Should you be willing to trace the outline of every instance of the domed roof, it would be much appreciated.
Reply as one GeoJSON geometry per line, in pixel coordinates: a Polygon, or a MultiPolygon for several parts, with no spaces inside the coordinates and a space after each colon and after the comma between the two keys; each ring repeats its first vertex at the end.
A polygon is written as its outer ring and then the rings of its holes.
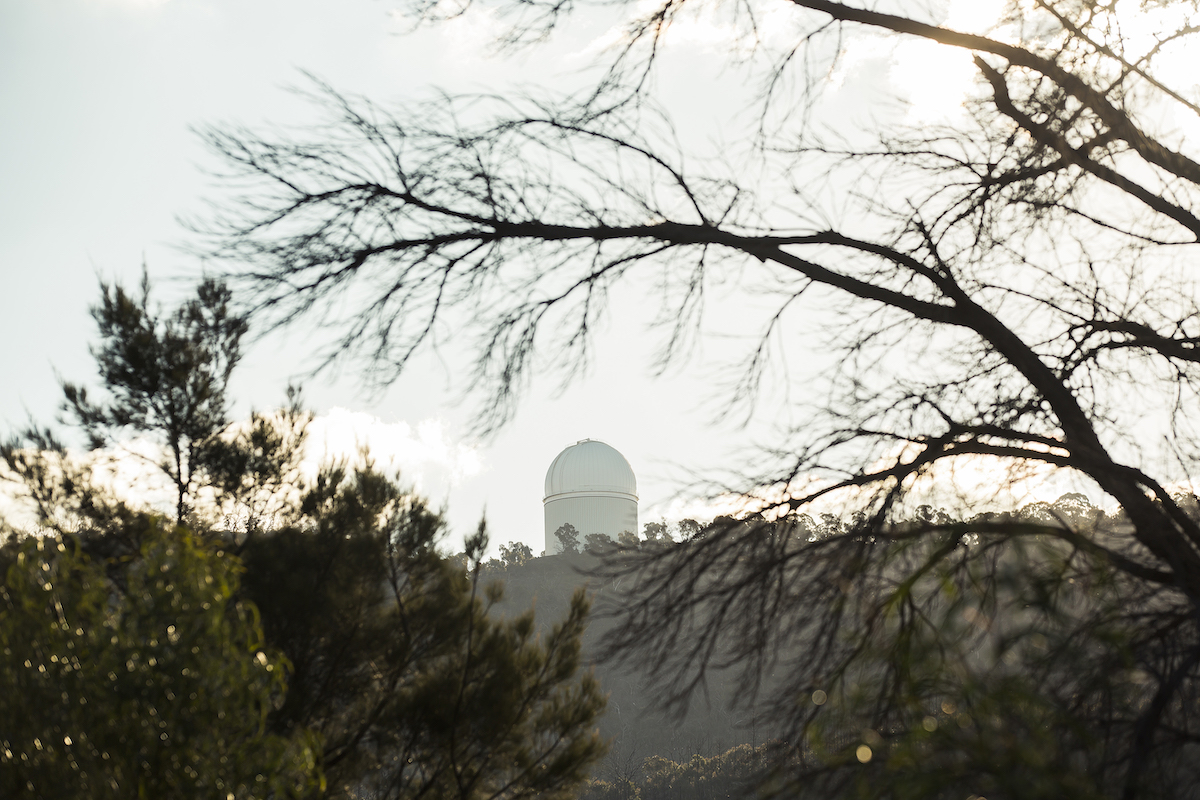
{"type": "Polygon", "coordinates": [[[632,469],[626,459],[614,447],[599,441],[587,439],[566,448],[554,459],[547,473],[545,483],[545,498],[556,495],[580,492],[603,492],[629,495],[636,499],[636,480],[632,469]]]}

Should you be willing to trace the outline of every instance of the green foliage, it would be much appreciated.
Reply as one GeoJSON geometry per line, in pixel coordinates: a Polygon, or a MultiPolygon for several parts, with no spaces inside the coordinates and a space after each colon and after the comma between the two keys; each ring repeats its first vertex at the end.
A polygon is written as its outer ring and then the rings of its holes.
{"type": "MultiPolygon", "coordinates": [[[[857,766],[859,746],[874,747],[874,756],[855,780],[858,797],[951,797],[963,794],[1019,798],[1098,798],[1106,788],[1096,778],[1110,757],[1099,719],[1135,719],[1145,699],[1134,674],[1135,632],[1123,614],[1140,603],[1104,559],[1082,553],[1032,524],[1024,536],[962,536],[973,527],[941,515],[920,521],[949,528],[942,536],[913,540],[902,537],[886,546],[880,567],[909,577],[893,584],[870,602],[879,619],[862,627],[859,655],[829,679],[831,698],[809,733],[814,744],[839,720],[857,720],[873,726],[839,750],[816,748],[827,764],[857,766]]],[[[1026,508],[1017,516],[1033,520],[1038,509],[1026,508]]]]}
{"type": "MultiPolygon", "coordinates": [[[[1163,604],[1163,589],[1130,575],[1116,546],[1128,526],[1120,516],[1107,517],[1080,495],[1067,495],[1052,504],[1035,503],[1010,514],[982,514],[965,521],[926,506],[905,520],[871,528],[863,517],[718,520],[666,552],[642,552],[630,564],[614,558],[596,573],[616,579],[639,567],[651,580],[604,602],[621,604],[633,619],[609,631],[608,643],[636,653],[635,665],[677,664],[662,673],[663,697],[675,701],[711,687],[713,666],[731,665],[744,698],[746,687],[756,688],[764,702],[745,711],[770,735],[792,744],[771,754],[781,769],[771,785],[798,797],[929,798],[1091,798],[1111,795],[1112,785],[1102,777],[1123,768],[1120,753],[1154,724],[1162,725],[1154,740],[1186,752],[1193,746],[1184,731],[1195,703],[1166,702],[1159,676],[1186,674],[1190,646],[1173,633],[1189,624],[1191,611],[1163,604]],[[669,594],[681,585],[695,585],[690,598],[669,594]]],[[[1151,796],[1169,795],[1173,786],[1194,785],[1193,760],[1155,756],[1141,765],[1140,790],[1151,796]]]]}
{"type": "Polygon", "coordinates": [[[287,737],[266,732],[266,716],[283,699],[287,661],[265,648],[255,609],[235,599],[239,573],[235,558],[182,528],[170,529],[143,518],[136,555],[116,560],[91,559],[82,552],[79,541],[69,537],[29,538],[18,549],[0,588],[0,686],[0,794],[7,798],[215,798],[258,798],[300,795],[320,786],[316,741],[302,731],[287,737]]]}
{"type": "Polygon", "coordinates": [[[666,524],[663,520],[658,522],[648,522],[644,524],[643,529],[645,540],[649,542],[669,542],[671,538],[666,524]]]}
{"type": "MultiPolygon", "coordinates": [[[[796,745],[778,754],[790,775],[785,790],[796,796],[882,798],[1097,798],[1109,795],[1102,777],[1156,700],[1151,670],[1178,663],[1180,643],[1162,633],[1183,621],[1155,605],[1158,595],[1118,568],[1100,547],[1121,535],[1123,520],[1106,517],[1083,498],[1069,495],[1052,504],[1036,503],[1006,515],[984,514],[963,522],[930,507],[919,508],[911,519],[868,532],[862,521],[790,517],[773,522],[750,518],[732,524],[718,520],[675,554],[680,559],[702,560],[707,570],[727,569],[732,586],[770,562],[779,570],[780,582],[764,593],[737,594],[716,584],[706,598],[721,607],[701,607],[696,627],[677,630],[705,647],[737,646],[743,682],[760,679],[772,698],[787,698],[784,710],[764,709],[765,718],[785,722],[779,734],[796,745]],[[775,631],[750,612],[777,604],[776,586],[796,595],[788,611],[773,610],[775,631]],[[725,611],[746,624],[722,643],[713,637],[714,618],[725,611]]],[[[1153,795],[1187,778],[1179,762],[1165,762],[1142,778],[1142,788],[1153,795]]],[[[1172,721],[1190,712],[1165,706],[1155,712],[1172,721]]]]}
{"type": "Polygon", "coordinates": [[[565,523],[555,531],[554,535],[560,546],[560,553],[567,554],[576,554],[580,552],[579,533],[575,527],[569,523],[565,523]]]}
{"type": "MultiPolygon", "coordinates": [[[[460,564],[439,555],[433,546],[444,525],[440,516],[366,465],[356,470],[332,469],[323,474],[303,503],[304,515],[293,527],[256,536],[245,549],[247,594],[261,609],[267,636],[290,656],[294,667],[289,697],[271,721],[280,732],[308,725],[325,737],[325,764],[334,794],[381,798],[438,797],[568,797],[606,749],[594,727],[605,699],[590,674],[580,675],[580,647],[589,605],[577,592],[566,618],[539,639],[531,612],[503,622],[490,617],[490,607],[502,597],[499,585],[481,587],[481,569],[465,572],[460,564]]],[[[487,541],[483,528],[470,542],[469,559],[475,564],[487,541]]]]}
{"type": "Polygon", "coordinates": [[[433,796],[465,798],[504,797],[570,797],[591,766],[606,750],[593,726],[604,707],[604,699],[591,675],[575,678],[580,666],[580,642],[589,605],[581,592],[576,594],[568,617],[553,627],[543,641],[536,636],[531,613],[507,622],[491,621],[473,590],[475,585],[462,577],[452,591],[459,603],[439,619],[428,613],[425,634],[449,637],[448,644],[429,642],[437,650],[406,677],[394,703],[387,709],[391,737],[377,748],[381,768],[368,779],[366,787],[384,796],[413,797],[432,792],[433,796]]]}
{"type": "Polygon", "coordinates": [[[585,536],[584,552],[593,555],[600,555],[608,552],[614,550],[614,543],[608,535],[601,533],[592,533],[585,536]]]}
{"type": "Polygon", "coordinates": [[[521,542],[511,542],[506,545],[500,545],[501,564],[506,569],[520,567],[534,558],[534,554],[531,548],[527,545],[521,542]]]}
{"type": "Polygon", "coordinates": [[[32,426],[0,445],[0,459],[35,507],[39,525],[58,531],[121,525],[130,520],[129,497],[116,497],[96,484],[96,478],[114,454],[101,448],[122,449],[133,438],[152,449],[138,456],[168,479],[175,493],[175,519],[196,529],[218,526],[223,530],[247,535],[291,512],[298,499],[299,465],[311,415],[302,408],[298,390],[289,386],[287,407],[270,414],[253,412],[247,424],[233,425],[227,417],[229,377],[241,358],[241,340],[247,330],[247,319],[232,307],[232,291],[220,281],[204,279],[193,296],[169,314],[151,304],[149,279],[144,276],[137,296],[118,285],[101,284],[101,302],[92,308],[101,339],[93,351],[106,399],[95,401],[86,388],[64,382],[64,409],[85,435],[92,452],[83,459],[72,453],[53,431],[32,426]]]}
{"type": "Polygon", "coordinates": [[[582,796],[583,800],[632,800],[640,797],[640,789],[637,784],[626,778],[620,778],[612,781],[597,779],[589,781],[582,796]]]}
{"type": "Polygon", "coordinates": [[[289,387],[287,391],[288,405],[272,413],[252,412],[247,425],[229,425],[221,434],[207,439],[196,451],[196,462],[205,472],[195,494],[203,494],[208,515],[218,521],[223,530],[250,536],[267,525],[276,524],[294,514],[301,492],[300,466],[312,414],[303,408],[298,388],[289,387]]]}
{"type": "Polygon", "coordinates": [[[763,777],[770,772],[777,742],[760,746],[740,745],[712,757],[697,755],[682,763],[660,756],[647,757],[633,775],[611,781],[597,780],[590,781],[580,800],[720,800],[750,796],[763,777]]]}
{"type": "MultiPolygon", "coordinates": [[[[0,477],[33,505],[37,527],[60,532],[79,529],[83,525],[107,527],[116,522],[129,519],[131,512],[126,506],[94,485],[91,463],[73,458],[65,445],[48,429],[32,427],[0,444],[0,477]]],[[[4,519],[0,524],[0,532],[11,536],[19,533],[4,519]]]]}
{"type": "Polygon", "coordinates": [[[249,327],[245,317],[231,309],[232,293],[222,282],[207,278],[199,284],[196,295],[167,316],[151,305],[149,278],[143,273],[140,296],[129,295],[121,286],[102,284],[102,299],[91,311],[99,327],[100,345],[92,350],[107,399],[93,402],[85,388],[64,382],[65,407],[87,435],[91,449],[98,450],[123,435],[146,435],[165,448],[156,465],[169,477],[176,491],[176,519],[183,522],[188,510],[188,500],[203,465],[202,450],[228,427],[226,392],[229,378],[241,357],[241,340],[249,327]]]}
{"type": "MultiPolygon", "coordinates": [[[[1038,690],[1028,679],[1016,674],[988,680],[973,680],[956,694],[959,704],[946,699],[933,713],[915,714],[883,734],[868,728],[857,736],[843,737],[850,744],[837,752],[822,752],[827,764],[849,766],[846,795],[869,799],[924,800],[928,798],[986,797],[1094,800],[1105,796],[1082,753],[1090,743],[1087,728],[1038,690]]],[[[811,743],[820,743],[819,729],[813,729],[811,743]]]]}
{"type": "MultiPolygon", "coordinates": [[[[288,408],[236,425],[226,420],[226,387],[246,328],[223,284],[205,280],[192,300],[166,316],[151,308],[145,279],[139,299],[108,285],[96,310],[103,344],[94,351],[109,399],[95,404],[82,389],[66,384],[67,406],[97,449],[129,436],[144,436],[162,447],[159,467],[176,485],[176,512],[204,535],[162,530],[93,483],[93,467],[102,454],[77,459],[48,431],[34,429],[0,447],[0,457],[36,504],[39,524],[60,534],[61,549],[33,567],[31,545],[0,550],[0,565],[12,563],[0,633],[20,679],[46,682],[0,704],[0,737],[11,754],[0,787],[35,786],[35,796],[159,796],[252,797],[316,791],[314,775],[329,774],[328,795],[383,798],[568,796],[606,749],[593,725],[605,703],[593,676],[581,673],[580,645],[589,605],[580,593],[561,623],[539,638],[531,613],[500,621],[489,614],[502,589],[481,584],[478,561],[487,543],[485,526],[467,540],[471,572],[436,552],[443,517],[364,458],[358,466],[328,465],[309,483],[297,470],[310,418],[291,389],[288,408]],[[39,719],[36,704],[66,708],[39,719]],[[285,694],[284,667],[294,670],[285,694]]],[[[514,546],[505,555],[515,563],[533,554],[514,546]]]]}
{"type": "Polygon", "coordinates": [[[309,726],[322,736],[331,786],[343,791],[371,759],[359,747],[389,695],[390,681],[377,669],[392,660],[398,641],[390,599],[389,548],[403,546],[411,559],[439,560],[428,543],[443,529],[443,521],[418,499],[399,490],[393,483],[365,466],[353,472],[337,466],[323,470],[301,503],[301,516],[286,527],[265,532],[248,541],[241,554],[247,569],[243,584],[246,597],[260,609],[267,639],[286,653],[293,666],[287,699],[271,719],[272,728],[281,732],[309,726]]]}

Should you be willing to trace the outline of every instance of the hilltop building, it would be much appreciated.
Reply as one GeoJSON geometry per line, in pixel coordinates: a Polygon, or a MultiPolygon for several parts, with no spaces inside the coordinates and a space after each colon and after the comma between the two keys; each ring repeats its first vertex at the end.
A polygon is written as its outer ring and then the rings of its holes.
{"type": "Polygon", "coordinates": [[[621,532],[638,533],[637,507],[638,499],[635,475],[627,460],[616,449],[600,441],[585,439],[563,450],[552,462],[546,475],[544,500],[546,555],[561,553],[561,546],[555,534],[563,524],[570,524],[578,531],[581,547],[587,534],[601,533],[616,541],[621,532]]]}

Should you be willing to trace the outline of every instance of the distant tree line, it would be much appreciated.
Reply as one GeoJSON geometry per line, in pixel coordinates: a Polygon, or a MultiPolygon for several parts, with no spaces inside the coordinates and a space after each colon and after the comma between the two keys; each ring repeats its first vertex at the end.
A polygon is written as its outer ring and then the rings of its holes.
{"type": "Polygon", "coordinates": [[[770,746],[739,745],[712,757],[697,755],[682,762],[676,762],[661,756],[651,756],[624,774],[611,780],[595,779],[588,782],[580,796],[580,800],[724,800],[752,795],[760,784],[763,775],[769,768],[770,746]]]}
{"type": "MultiPolygon", "coordinates": [[[[533,558],[517,563],[489,560],[487,574],[503,578],[515,595],[544,609],[560,609],[569,593],[585,582],[601,613],[584,639],[585,657],[597,660],[597,674],[610,695],[609,712],[600,720],[603,734],[614,737],[610,756],[598,767],[586,797],[655,797],[773,786],[797,797],[858,796],[897,785],[952,786],[997,762],[1009,765],[992,779],[1001,797],[1093,796],[1086,773],[1073,772],[1067,753],[1087,745],[1088,730],[1063,717],[1058,703],[1096,703],[1095,693],[1112,670],[1125,670],[1126,680],[1140,680],[1127,663],[1100,657],[1097,639],[1124,648],[1144,647],[1160,633],[1116,625],[1103,572],[1086,577],[1058,545],[1061,536],[1118,537],[1128,524],[1119,511],[1105,512],[1083,494],[1068,492],[1052,502],[1034,501],[1012,511],[969,514],[921,504],[896,526],[892,536],[901,538],[933,527],[982,531],[966,543],[972,559],[991,555],[987,573],[967,574],[1000,582],[993,595],[981,598],[960,578],[940,572],[927,577],[937,590],[919,612],[941,624],[942,650],[923,639],[910,642],[881,638],[842,679],[853,685],[839,690],[834,680],[805,689],[804,700],[815,722],[801,735],[755,702],[747,681],[756,680],[758,694],[772,696],[795,682],[785,665],[829,645],[811,632],[842,636],[836,627],[804,629],[769,651],[778,666],[759,665],[737,653],[715,652],[708,670],[688,688],[706,697],[682,706],[659,682],[720,623],[720,610],[704,609],[668,651],[632,641],[627,626],[646,607],[647,588],[671,592],[657,571],[695,560],[711,570],[713,549],[733,540],[744,548],[775,552],[855,540],[865,553],[895,544],[866,530],[857,516],[791,514],[771,521],[751,514],[684,524],[690,535],[666,546],[642,538],[636,547],[586,551],[571,558],[533,558]],[[922,715],[911,725],[898,718],[864,729],[859,706],[874,703],[897,671],[907,680],[923,681],[922,715]],[[985,533],[993,525],[1028,529],[1027,550],[999,552],[985,533]],[[722,778],[720,767],[724,753],[755,752],[755,772],[738,768],[722,778]],[[1036,592],[1020,591],[1009,582],[1028,572],[1037,577],[1036,592]],[[612,657],[614,645],[641,657],[623,662],[612,657]],[[1031,674],[1046,678],[1036,689],[1029,684],[1031,674]],[[708,778],[697,778],[699,767],[715,772],[708,778]],[[656,681],[653,662],[664,664],[656,681]]],[[[830,575],[830,585],[851,605],[867,601],[830,575]]],[[[1198,514],[1200,501],[1182,493],[1175,502],[1198,514]]],[[[881,590],[903,580],[905,572],[881,576],[881,590]]],[[[740,617],[751,630],[763,620],[748,611],[740,617]]],[[[747,558],[722,568],[753,569],[756,562],[747,558]]],[[[944,788],[913,796],[946,797],[944,788]]],[[[894,614],[911,613],[901,604],[894,614]]]]}

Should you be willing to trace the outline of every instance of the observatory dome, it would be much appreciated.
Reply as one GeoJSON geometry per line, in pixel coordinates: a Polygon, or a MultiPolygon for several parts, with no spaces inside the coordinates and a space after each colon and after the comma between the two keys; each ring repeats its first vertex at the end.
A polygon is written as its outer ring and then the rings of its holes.
{"type": "Polygon", "coordinates": [[[545,519],[546,553],[551,554],[562,552],[562,546],[555,534],[566,523],[576,528],[581,548],[588,534],[599,533],[616,542],[621,532],[637,533],[637,492],[635,475],[627,460],[614,447],[591,439],[581,441],[563,450],[550,465],[545,480],[545,519]]]}
{"type": "Polygon", "coordinates": [[[579,442],[565,449],[554,459],[547,473],[545,483],[545,497],[578,492],[610,492],[629,495],[636,501],[637,495],[635,475],[627,460],[614,448],[602,442],[588,439],[579,442]]]}

